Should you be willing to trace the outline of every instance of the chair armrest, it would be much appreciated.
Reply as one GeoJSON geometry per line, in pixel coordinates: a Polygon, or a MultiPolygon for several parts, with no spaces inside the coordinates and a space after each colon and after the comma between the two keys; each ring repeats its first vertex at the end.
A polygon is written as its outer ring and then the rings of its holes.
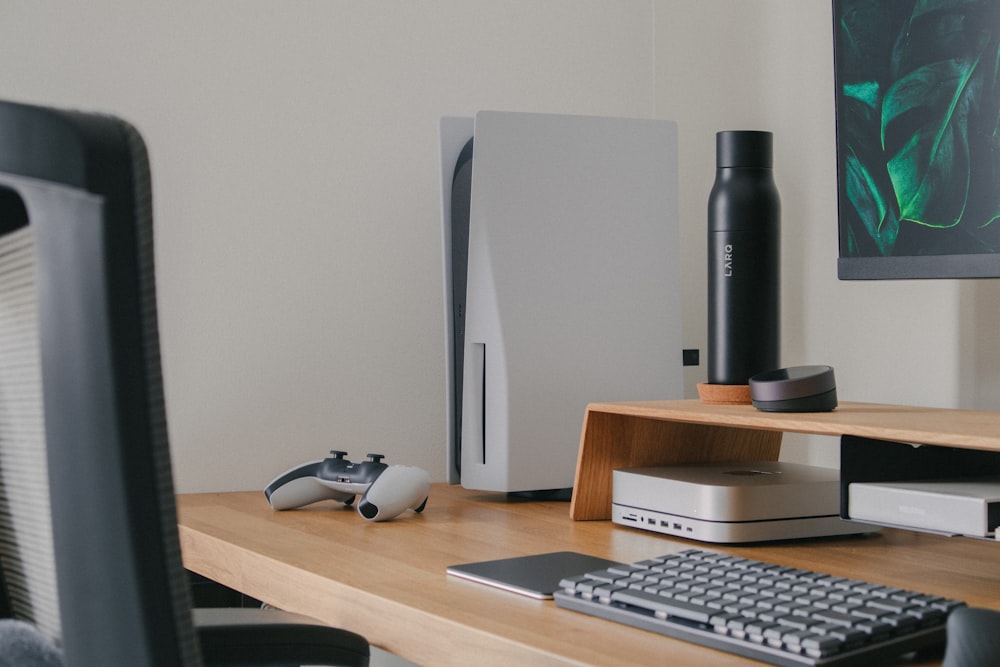
{"type": "Polygon", "coordinates": [[[962,607],[951,611],[947,623],[947,643],[942,667],[992,667],[1000,663],[1000,612],[990,609],[967,607],[962,607]]]}
{"type": "Polygon", "coordinates": [[[305,616],[272,609],[236,608],[205,608],[194,610],[194,621],[200,644],[204,662],[208,667],[224,667],[242,665],[257,667],[286,667],[290,665],[333,665],[345,667],[368,667],[370,654],[369,643],[365,638],[349,631],[328,626],[305,616]]]}

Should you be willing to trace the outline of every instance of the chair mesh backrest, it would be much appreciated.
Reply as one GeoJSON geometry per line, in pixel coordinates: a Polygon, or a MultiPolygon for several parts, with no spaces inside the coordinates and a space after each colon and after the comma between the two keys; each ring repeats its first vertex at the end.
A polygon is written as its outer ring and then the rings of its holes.
{"type": "Polygon", "coordinates": [[[151,193],[145,145],[135,128],[113,117],[50,110],[0,102],[0,206],[0,215],[13,214],[0,223],[0,258],[9,258],[12,290],[0,273],[0,337],[9,325],[20,347],[0,354],[0,421],[0,451],[0,479],[6,486],[0,493],[0,561],[13,612],[32,618],[51,636],[60,635],[69,667],[199,665],[200,661],[192,625],[187,581],[181,565],[162,389],[154,279],[151,193]],[[40,532],[30,550],[42,571],[22,574],[28,542],[25,530],[40,532]],[[36,305],[21,314],[21,292],[36,305]],[[54,624],[49,620],[56,596],[60,613],[54,624]],[[53,555],[59,594],[51,589],[53,555]],[[51,530],[37,516],[51,510],[51,530]],[[18,201],[27,226],[17,224],[18,201]],[[48,496],[44,493],[45,461],[48,465],[48,496]],[[6,491],[8,477],[19,491],[6,491]],[[35,513],[22,521],[22,510],[35,513]]]}
{"type": "MultiPolygon", "coordinates": [[[[8,611],[12,617],[32,622],[50,639],[57,640],[60,635],[49,500],[37,327],[37,310],[30,228],[23,227],[0,238],[0,349],[0,567],[7,598],[8,611]]],[[[9,190],[0,191],[0,218],[10,220],[24,210],[9,190]]]]}

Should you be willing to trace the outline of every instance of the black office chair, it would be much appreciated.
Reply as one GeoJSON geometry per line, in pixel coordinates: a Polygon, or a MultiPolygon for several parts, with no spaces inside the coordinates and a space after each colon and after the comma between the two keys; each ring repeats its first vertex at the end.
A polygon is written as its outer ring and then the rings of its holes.
{"type": "Polygon", "coordinates": [[[947,645],[942,667],[995,667],[1000,664],[1000,612],[989,609],[964,607],[952,611],[948,618],[947,627],[947,645]]]}
{"type": "Polygon", "coordinates": [[[370,648],[364,637],[275,610],[191,610],[188,580],[181,564],[160,368],[154,275],[150,185],[145,144],[131,125],[113,117],[0,102],[0,566],[6,610],[13,621],[0,621],[0,643],[14,651],[37,650],[37,660],[60,659],[69,667],[330,664],[367,666],[370,648]]]}

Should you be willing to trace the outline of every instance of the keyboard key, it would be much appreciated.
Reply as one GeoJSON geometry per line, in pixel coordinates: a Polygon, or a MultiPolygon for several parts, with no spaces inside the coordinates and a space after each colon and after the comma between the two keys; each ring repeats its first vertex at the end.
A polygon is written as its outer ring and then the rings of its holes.
{"type": "Polygon", "coordinates": [[[787,628],[798,630],[808,630],[814,625],[819,625],[818,621],[803,616],[791,615],[786,615],[776,619],[777,624],[787,628]]]}
{"type": "Polygon", "coordinates": [[[579,584],[590,581],[590,578],[586,575],[576,576],[563,578],[560,582],[559,587],[568,591],[574,591],[579,584]]]}
{"type": "Polygon", "coordinates": [[[932,603],[931,607],[936,608],[948,613],[959,607],[966,606],[964,602],[951,599],[940,599],[939,601],[932,603]]]}
{"type": "Polygon", "coordinates": [[[881,635],[889,635],[892,631],[892,626],[880,620],[872,621],[864,620],[855,624],[853,627],[867,633],[869,636],[874,637],[881,635]]]}
{"type": "Polygon", "coordinates": [[[735,614],[722,613],[711,616],[709,623],[715,631],[721,634],[728,634],[728,624],[731,620],[739,618],[739,616],[735,614]]]}
{"type": "Polygon", "coordinates": [[[628,577],[640,573],[644,573],[648,571],[648,568],[632,565],[623,564],[621,565],[614,565],[607,568],[607,572],[621,575],[624,577],[628,577]]]}
{"type": "Polygon", "coordinates": [[[936,608],[926,608],[918,607],[909,609],[907,613],[915,617],[922,626],[944,624],[946,617],[946,612],[936,608]]]}
{"type": "Polygon", "coordinates": [[[806,637],[801,640],[801,646],[804,651],[812,657],[820,658],[832,655],[842,650],[843,646],[843,642],[836,637],[816,635],[815,634],[806,637]]]}
{"type": "Polygon", "coordinates": [[[854,624],[856,619],[849,614],[830,609],[817,612],[814,616],[815,619],[840,626],[845,627],[849,627],[854,624]]]}
{"type": "Polygon", "coordinates": [[[640,591],[625,590],[616,592],[612,596],[612,601],[645,609],[668,616],[674,616],[695,622],[707,624],[712,615],[712,610],[702,606],[663,598],[659,596],[640,591]]]}
{"type": "Polygon", "coordinates": [[[599,598],[602,601],[610,601],[612,594],[621,590],[625,590],[625,587],[614,584],[604,584],[606,585],[596,586],[593,590],[592,595],[599,598]]]}
{"type": "Polygon", "coordinates": [[[735,615],[726,623],[726,629],[730,635],[741,638],[745,637],[745,629],[749,622],[746,618],[740,615],[735,615]]]}
{"type": "Polygon", "coordinates": [[[893,627],[897,634],[913,631],[918,625],[918,620],[915,616],[908,614],[891,614],[881,617],[879,620],[884,623],[888,624],[893,627]]]}
{"type": "Polygon", "coordinates": [[[592,579],[596,579],[607,583],[611,583],[623,578],[623,575],[619,574],[607,569],[589,573],[589,575],[592,579]]]}
{"type": "Polygon", "coordinates": [[[850,612],[852,616],[867,620],[876,620],[883,616],[888,615],[889,612],[885,610],[870,606],[863,606],[854,609],[850,612]]]}
{"type": "Polygon", "coordinates": [[[843,644],[845,648],[852,648],[863,645],[869,642],[870,638],[868,634],[860,630],[853,628],[835,628],[826,630],[823,634],[838,638],[843,644]]]}
{"type": "Polygon", "coordinates": [[[903,612],[914,607],[913,603],[898,600],[887,597],[886,598],[874,599],[869,602],[870,606],[884,609],[890,612],[899,613],[903,612]]]}
{"type": "Polygon", "coordinates": [[[781,634],[781,644],[784,649],[797,654],[802,652],[802,640],[815,636],[807,630],[793,630],[784,632],[781,634]]]}

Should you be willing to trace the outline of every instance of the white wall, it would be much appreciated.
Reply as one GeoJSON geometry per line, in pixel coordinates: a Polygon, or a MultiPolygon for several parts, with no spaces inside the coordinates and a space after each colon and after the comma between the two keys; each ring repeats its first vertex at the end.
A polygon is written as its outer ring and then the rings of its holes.
{"type": "MultiPolygon", "coordinates": [[[[705,223],[707,198],[714,178],[714,143],[717,130],[762,129],[775,132],[775,177],[782,201],[782,319],[783,365],[828,364],[835,366],[839,399],[949,407],[1000,409],[1000,361],[993,350],[998,340],[998,281],[907,281],[839,282],[837,276],[836,168],[831,6],[829,0],[657,0],[656,15],[657,117],[677,119],[680,129],[682,242],[686,248],[685,336],[688,341],[706,341],[705,223]]],[[[786,437],[785,458],[837,465],[837,447],[807,447],[805,439],[786,437]]]]}
{"type": "MultiPolygon", "coordinates": [[[[829,0],[590,0],[390,0],[375,2],[324,0],[100,1],[6,0],[0,8],[0,97],[115,112],[135,122],[150,144],[154,183],[162,341],[177,485],[180,491],[256,489],[286,467],[321,456],[330,448],[384,452],[394,461],[422,466],[444,480],[444,345],[436,125],[440,115],[469,115],[482,108],[672,118],[680,125],[685,346],[705,348],[705,205],[714,174],[714,133],[723,129],[770,129],[776,133],[776,180],[783,203],[783,335],[785,364],[827,363],[835,365],[841,399],[989,408],[1000,406],[1000,358],[994,354],[1000,281],[841,282],[836,279],[837,248],[831,27],[829,0]]],[[[835,463],[834,448],[791,442],[787,457],[835,463]]],[[[689,392],[704,373],[699,367],[686,373],[689,392]]]]}
{"type": "Polygon", "coordinates": [[[177,487],[179,491],[258,489],[282,470],[338,447],[361,459],[369,450],[386,453],[389,461],[423,466],[438,479],[445,479],[444,344],[437,124],[441,115],[470,115],[481,108],[648,117],[653,113],[652,3],[648,2],[397,0],[374,2],[280,0],[90,1],[6,0],[0,8],[0,96],[9,99],[115,112],[137,124],[150,147],[154,189],[162,349],[177,487]]]}

